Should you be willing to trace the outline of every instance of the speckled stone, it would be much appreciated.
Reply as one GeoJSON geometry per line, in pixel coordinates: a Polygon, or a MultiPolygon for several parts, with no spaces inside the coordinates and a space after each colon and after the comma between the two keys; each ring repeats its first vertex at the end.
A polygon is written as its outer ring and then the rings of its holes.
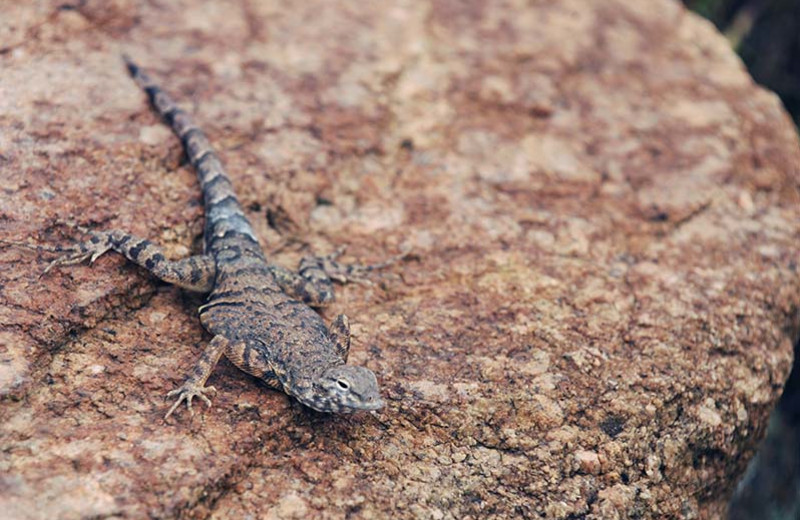
{"type": "Polygon", "coordinates": [[[176,139],[164,130],[123,68],[120,52],[130,53],[191,111],[220,151],[261,242],[279,263],[292,266],[307,249],[326,253],[346,243],[350,260],[378,261],[410,246],[416,256],[388,270],[375,286],[344,286],[325,318],[347,312],[354,334],[351,358],[377,372],[389,405],[380,413],[333,418],[311,412],[222,362],[209,382],[220,390],[211,409],[164,424],[165,394],[179,384],[207,341],[194,314],[202,299],[162,285],[115,255],[39,277],[51,255],[0,246],[0,510],[14,518],[549,518],[717,518],[757,445],[790,366],[800,290],[800,149],[794,129],[775,96],[756,87],[720,34],[672,0],[630,2],[621,0],[326,2],[89,0],[68,8],[43,0],[0,4],[0,239],[63,244],[78,235],[71,225],[124,229],[160,242],[174,258],[199,250],[202,214],[197,184],[176,139]]]}

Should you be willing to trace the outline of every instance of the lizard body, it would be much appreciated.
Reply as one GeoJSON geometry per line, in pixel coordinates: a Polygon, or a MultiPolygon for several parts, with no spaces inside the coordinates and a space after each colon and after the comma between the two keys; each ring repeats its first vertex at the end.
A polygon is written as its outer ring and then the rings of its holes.
{"type": "Polygon", "coordinates": [[[133,62],[125,58],[128,69],[136,83],[146,92],[153,106],[182,142],[190,162],[197,172],[205,204],[205,254],[171,262],[155,244],[121,231],[94,232],[89,240],[76,246],[67,254],[51,263],[45,272],[54,266],[75,264],[88,258],[92,261],[110,249],[119,252],[161,279],[187,289],[208,293],[207,302],[199,308],[200,322],[213,337],[182,386],[167,395],[178,397],[167,413],[168,418],[184,400],[190,410],[193,397],[199,397],[210,406],[210,399],[204,394],[217,391],[204,385],[222,354],[242,370],[259,378],[271,387],[285,392],[317,411],[341,413],[380,409],[383,405],[375,375],[366,368],[346,364],[350,345],[349,322],[342,314],[328,328],[312,306],[321,306],[333,300],[332,278],[344,282],[354,273],[384,266],[391,262],[373,266],[342,266],[335,261],[338,252],[323,258],[305,257],[297,273],[268,262],[234,192],[230,179],[204,134],[183,110],[133,62]]]}

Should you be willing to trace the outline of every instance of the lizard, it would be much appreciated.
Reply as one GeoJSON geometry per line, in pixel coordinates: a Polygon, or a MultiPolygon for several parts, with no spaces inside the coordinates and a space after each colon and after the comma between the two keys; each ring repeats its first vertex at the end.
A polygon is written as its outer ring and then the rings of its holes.
{"type": "Polygon", "coordinates": [[[180,140],[190,163],[196,171],[204,200],[205,218],[203,254],[177,260],[168,260],[160,247],[150,241],[119,230],[89,232],[89,239],[69,247],[44,270],[94,260],[109,251],[117,252],[162,280],[188,290],[208,294],[205,303],[198,309],[201,325],[213,336],[182,385],[167,394],[167,398],[177,398],[164,417],[168,419],[184,401],[191,414],[193,398],[199,398],[209,406],[217,388],[205,384],[222,355],[239,368],[261,380],[269,387],[284,392],[304,405],[320,412],[343,413],[381,409],[384,405],[375,373],[365,367],[347,364],[351,341],[348,317],[342,313],[327,326],[313,307],[323,307],[334,300],[333,281],[344,282],[357,279],[357,275],[390,265],[405,254],[376,265],[343,265],[336,261],[342,249],[323,257],[304,256],[296,272],[268,261],[241,206],[219,157],[200,128],[146,72],[127,56],[122,57],[133,80],[147,95],[152,106],[180,140]]]}

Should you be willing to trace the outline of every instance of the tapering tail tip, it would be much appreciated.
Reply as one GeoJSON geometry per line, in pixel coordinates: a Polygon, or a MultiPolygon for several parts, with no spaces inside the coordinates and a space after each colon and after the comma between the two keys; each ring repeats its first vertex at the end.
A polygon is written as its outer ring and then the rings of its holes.
{"type": "Polygon", "coordinates": [[[139,68],[133,61],[131,57],[128,54],[124,53],[121,56],[128,70],[132,77],[135,77],[139,72],[139,68]]]}
{"type": "Polygon", "coordinates": [[[142,88],[146,90],[148,87],[152,86],[152,82],[149,77],[142,68],[137,65],[128,54],[124,53],[121,56],[133,80],[142,88]]]}

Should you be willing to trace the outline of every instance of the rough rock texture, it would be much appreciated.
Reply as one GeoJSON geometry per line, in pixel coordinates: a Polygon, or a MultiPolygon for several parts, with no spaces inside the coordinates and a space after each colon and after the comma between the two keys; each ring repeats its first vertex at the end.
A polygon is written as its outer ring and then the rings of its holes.
{"type": "Polygon", "coordinates": [[[220,390],[212,409],[165,424],[163,395],[180,383],[206,339],[193,312],[202,300],[161,284],[115,255],[38,278],[51,254],[0,247],[0,511],[11,518],[183,517],[188,518],[418,517],[433,518],[710,518],[718,516],[766,427],[766,419],[788,373],[798,325],[800,229],[800,149],[791,125],[774,96],[755,87],[721,36],[674,1],[570,0],[540,2],[424,1],[379,2],[143,1],[20,2],[0,1],[0,239],[65,244],[78,234],[71,225],[123,229],[151,237],[177,258],[197,249],[203,217],[194,173],[184,164],[179,144],[151,112],[118,58],[123,49],[134,56],[193,112],[221,152],[262,242],[286,266],[310,249],[322,253],[347,243],[351,258],[376,261],[411,245],[418,257],[392,268],[375,287],[347,286],[325,316],[348,312],[355,334],[352,357],[378,373],[390,405],[378,414],[334,418],[310,412],[223,362],[209,381],[220,390]]]}

